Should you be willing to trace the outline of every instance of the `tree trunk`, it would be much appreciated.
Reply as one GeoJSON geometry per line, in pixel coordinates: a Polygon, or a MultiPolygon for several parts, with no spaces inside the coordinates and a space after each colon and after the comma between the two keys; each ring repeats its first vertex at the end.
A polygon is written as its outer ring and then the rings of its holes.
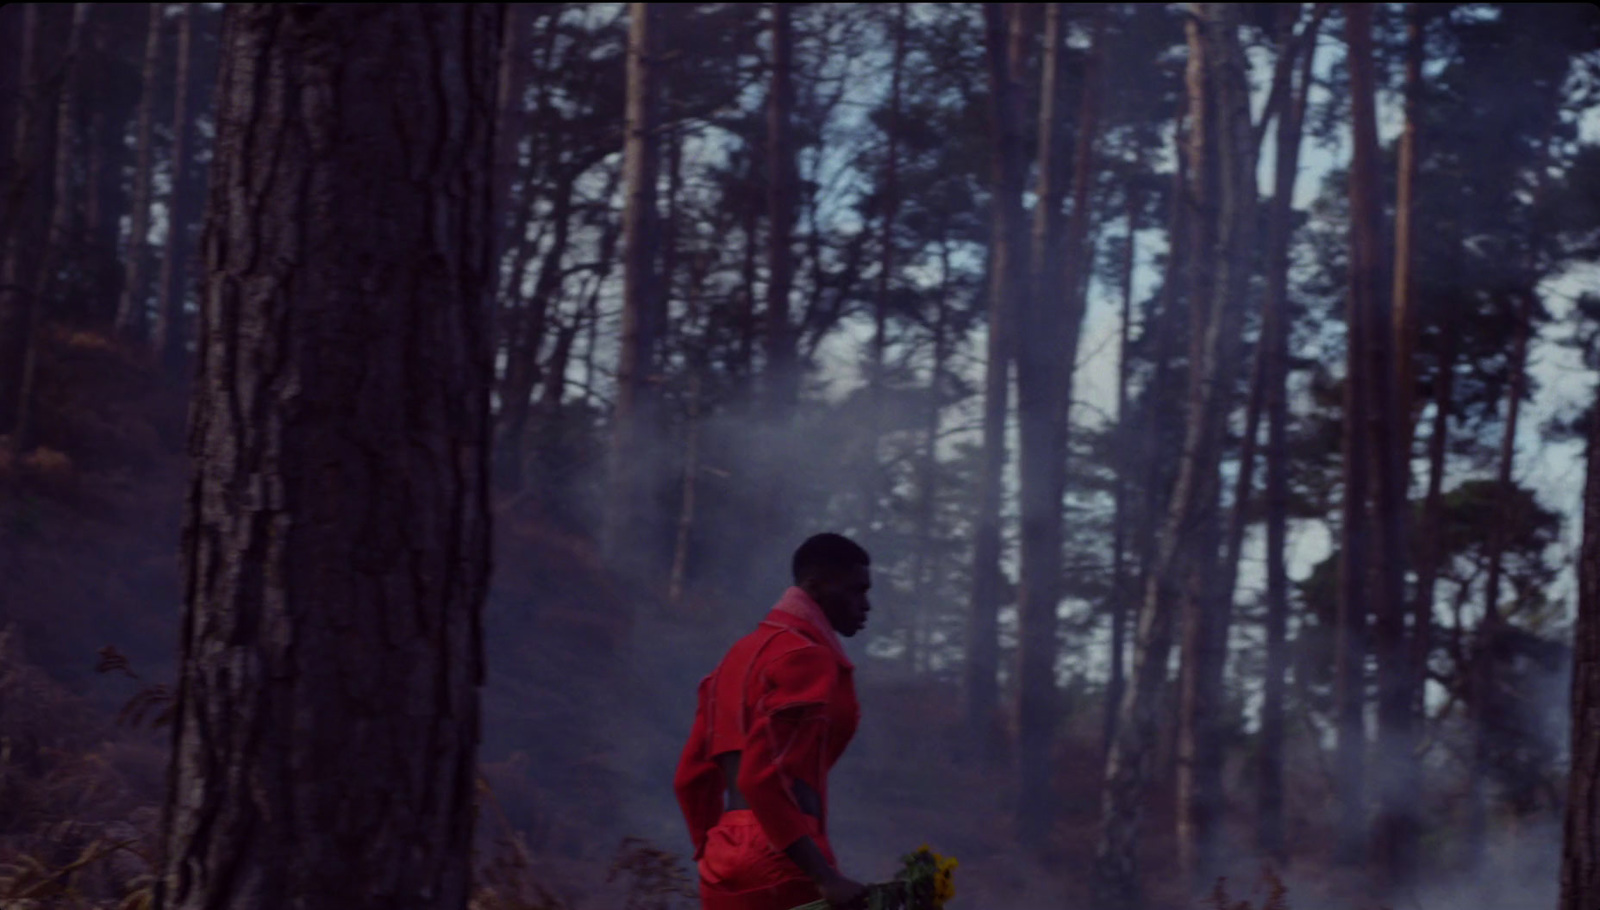
{"type": "MultiPolygon", "coordinates": [[[[1062,578],[1063,507],[1077,356],[1087,304],[1087,279],[1092,266],[1089,238],[1091,194],[1096,173],[1095,150],[1106,15],[1102,6],[1094,14],[1076,124],[1070,211],[1058,254],[1045,260],[1059,262],[1057,274],[1046,276],[1044,262],[1034,261],[1037,293],[1029,303],[1037,315],[1033,333],[1047,346],[1034,363],[1050,384],[1036,399],[1046,421],[1038,434],[1042,465],[1035,469],[1040,483],[1036,497],[1023,492],[1023,568],[1027,569],[1030,537],[1035,544],[1038,583],[1023,578],[1019,719],[1024,792],[1033,787],[1033,798],[1019,801],[1019,829],[1033,837],[1044,838],[1052,817],[1050,751],[1056,719],[1057,612],[1062,578]],[[1059,300],[1060,316],[1052,320],[1047,301],[1059,300]],[[1028,524],[1030,501],[1039,510],[1035,524],[1028,524]],[[1041,595],[1029,602],[1029,589],[1041,595]]],[[[1019,359],[1019,409],[1025,430],[1028,410],[1022,399],[1022,371],[1019,359]]],[[[1029,476],[1024,462],[1024,484],[1029,476]]],[[[1041,153],[1048,151],[1041,138],[1041,153]]]]}
{"type": "MultiPolygon", "coordinates": [[[[1353,165],[1350,182],[1349,288],[1347,302],[1347,373],[1345,382],[1343,442],[1344,480],[1338,619],[1336,646],[1337,785],[1336,862],[1352,865],[1363,862],[1366,855],[1365,828],[1365,676],[1368,604],[1369,534],[1368,508],[1370,428],[1361,411],[1370,404],[1368,351],[1372,310],[1376,219],[1374,187],[1369,173],[1357,173],[1353,165]]],[[[1370,62],[1371,7],[1355,2],[1345,6],[1347,40],[1351,47],[1352,70],[1361,68],[1358,58],[1370,62]]],[[[1355,136],[1356,155],[1367,155],[1362,135],[1355,136]]],[[[1359,132],[1369,121],[1353,113],[1354,126],[1359,132]]]]}
{"type": "Polygon", "coordinates": [[[34,446],[34,402],[40,329],[47,303],[54,303],[59,260],[71,237],[76,196],[73,177],[76,148],[77,107],[80,87],[77,72],[84,29],[91,4],[77,3],[73,7],[57,102],[54,181],[48,232],[40,257],[31,300],[24,304],[27,315],[24,322],[23,357],[14,425],[11,430],[10,445],[13,452],[22,452],[34,446]]]}
{"type": "Polygon", "coordinates": [[[765,334],[768,417],[781,421],[792,411],[798,396],[799,381],[795,330],[790,315],[790,295],[793,277],[792,235],[796,212],[795,163],[791,121],[794,99],[792,70],[791,3],[771,3],[772,69],[767,104],[767,135],[768,275],[765,334]]]}
{"type": "MultiPolygon", "coordinates": [[[[757,261],[760,246],[758,232],[760,211],[753,199],[745,204],[741,223],[743,244],[741,270],[741,288],[738,316],[738,341],[736,358],[733,365],[736,376],[747,386],[753,376],[753,364],[757,332],[756,299],[757,261]]],[[[754,170],[753,159],[750,170],[754,170]]]]}
{"type": "MultiPolygon", "coordinates": [[[[1237,585],[1243,541],[1254,493],[1254,483],[1260,425],[1266,399],[1266,374],[1273,302],[1264,296],[1261,311],[1261,333],[1252,356],[1245,426],[1241,441],[1233,495],[1224,542],[1218,598],[1221,621],[1218,635],[1226,642],[1237,585]]],[[[1285,4],[1279,7],[1278,38],[1279,56],[1274,65],[1270,96],[1280,108],[1293,104],[1285,99],[1292,94],[1293,58],[1300,44],[1294,37],[1293,28],[1299,11],[1297,4],[1285,4]]],[[[1253,134],[1250,148],[1253,156],[1258,152],[1268,110],[1263,115],[1263,122],[1253,134]]]]}
{"type": "Polygon", "coordinates": [[[0,281],[0,431],[13,432],[20,406],[32,308],[24,290],[25,274],[22,236],[19,227],[33,172],[37,166],[37,111],[42,103],[38,86],[37,46],[39,41],[38,4],[22,4],[23,19],[18,60],[18,92],[16,124],[12,133],[11,174],[4,188],[6,194],[0,214],[0,281]]]}
{"type": "Polygon", "coordinates": [[[1494,497],[1495,511],[1501,515],[1490,530],[1487,559],[1487,578],[1484,588],[1483,616],[1474,635],[1469,665],[1472,695],[1469,701],[1473,723],[1473,755],[1469,793],[1468,825],[1465,833],[1466,869],[1484,870],[1489,803],[1488,780],[1494,740],[1506,733],[1495,720],[1494,644],[1502,632],[1503,621],[1499,606],[1506,524],[1511,519],[1506,514],[1514,491],[1513,472],[1521,400],[1525,393],[1527,349],[1534,294],[1529,290],[1521,292],[1510,361],[1506,394],[1507,412],[1502,434],[1494,497]]]}
{"type": "Polygon", "coordinates": [[[682,480],[680,509],[676,529],[674,555],[669,578],[668,599],[673,606],[681,606],[683,602],[697,498],[698,475],[700,470],[699,445],[701,414],[701,378],[697,371],[689,378],[687,423],[685,428],[684,463],[682,480]]]}
{"type": "Polygon", "coordinates": [[[1225,803],[1222,784],[1223,736],[1227,726],[1223,684],[1232,601],[1217,594],[1221,581],[1217,540],[1222,445],[1243,358],[1243,316],[1257,237],[1256,165],[1249,107],[1248,65],[1238,41],[1238,7],[1231,4],[1201,4],[1195,6],[1203,30],[1205,75],[1214,101],[1215,128],[1212,132],[1216,183],[1215,275],[1208,284],[1203,276],[1195,284],[1211,295],[1204,318],[1195,320],[1192,336],[1206,345],[1190,363],[1202,365],[1203,374],[1190,380],[1200,386],[1191,396],[1191,409],[1199,408],[1200,434],[1193,456],[1197,495],[1186,532],[1194,541],[1184,545],[1187,578],[1181,593],[1184,619],[1177,783],[1179,860],[1196,895],[1211,885],[1220,871],[1221,828],[1225,803]]]}
{"type": "MultiPolygon", "coordinates": [[[[1129,513],[1127,471],[1120,460],[1115,469],[1113,532],[1113,560],[1109,615],[1110,629],[1110,667],[1106,689],[1102,736],[1102,755],[1109,751],[1115,732],[1116,708],[1125,689],[1125,666],[1127,602],[1130,595],[1126,558],[1129,513]]],[[[1122,307],[1120,312],[1116,418],[1119,430],[1126,432],[1129,426],[1128,401],[1129,365],[1133,295],[1133,278],[1136,261],[1137,204],[1133,182],[1130,178],[1125,194],[1127,231],[1120,283],[1122,307]]],[[[1142,149],[1137,163],[1141,168],[1144,163],[1142,149]]]]}
{"type": "Polygon", "coordinates": [[[503,12],[489,4],[450,6],[230,5],[225,13],[215,178],[210,187],[191,446],[194,461],[184,531],[186,599],[162,868],[153,898],[157,910],[212,907],[461,908],[469,895],[482,672],[481,615],[489,577],[488,422],[494,60],[503,12]]]}
{"type": "MultiPolygon", "coordinates": [[[[702,377],[710,369],[703,354],[704,345],[693,348],[688,389],[680,504],[668,585],[668,602],[676,607],[681,607],[684,598],[697,504],[698,476],[701,469],[699,453],[702,415],[702,377]]],[[[697,261],[690,271],[685,324],[692,326],[700,322],[699,294],[704,278],[703,270],[697,261]]]]}
{"type": "Polygon", "coordinates": [[[1442,553],[1441,538],[1444,518],[1442,491],[1451,422],[1454,409],[1454,378],[1456,357],[1457,329],[1452,320],[1445,320],[1441,328],[1439,359],[1435,372],[1433,393],[1434,411],[1428,447],[1429,472],[1423,508],[1423,529],[1419,536],[1419,558],[1413,605],[1412,668],[1415,677],[1412,682],[1413,706],[1420,716],[1424,707],[1429,660],[1432,649],[1434,600],[1442,553]]]}
{"type": "MultiPolygon", "coordinates": [[[[138,100],[124,98],[111,83],[118,78],[108,46],[116,26],[108,16],[100,16],[86,37],[89,41],[84,84],[85,108],[89,113],[86,144],[85,246],[89,259],[87,300],[82,309],[87,322],[98,327],[113,325],[123,274],[121,227],[121,215],[127,211],[127,193],[121,180],[125,171],[132,167],[133,158],[124,139],[125,125],[132,116],[138,100]]],[[[215,77],[214,67],[207,77],[215,77]]]]}
{"type": "Polygon", "coordinates": [[[1288,252],[1291,235],[1292,203],[1316,47],[1316,36],[1327,6],[1317,5],[1301,34],[1298,84],[1279,118],[1274,169],[1274,197],[1268,214],[1266,249],[1266,284],[1263,327],[1265,407],[1269,423],[1266,456],[1266,575],[1265,658],[1258,766],[1257,845],[1263,854],[1281,863],[1287,861],[1283,793],[1284,761],[1284,702],[1287,661],[1286,632],[1289,609],[1286,555],[1289,469],[1287,383],[1291,327],[1288,306],[1288,252]]]}
{"type": "Polygon", "coordinates": [[[1590,409],[1582,546],[1578,566],[1579,588],[1577,617],[1573,635],[1573,659],[1571,697],[1571,758],[1567,789],[1559,910],[1585,910],[1600,905],[1600,404],[1590,409]]]}
{"type": "MultiPolygon", "coordinates": [[[[1248,164],[1249,126],[1243,59],[1236,42],[1236,10],[1229,5],[1196,4],[1187,25],[1190,51],[1187,76],[1189,116],[1187,205],[1192,229],[1188,242],[1191,353],[1187,412],[1178,471],[1140,607],[1137,644],[1129,688],[1122,702],[1117,735],[1107,760],[1102,822],[1094,867],[1093,904],[1101,910],[1131,910],[1142,906],[1142,884],[1138,866],[1139,828],[1172,636],[1174,605],[1184,604],[1187,667],[1196,668],[1194,655],[1206,639],[1198,617],[1208,565],[1214,565],[1214,534],[1221,430],[1226,417],[1242,317],[1236,298],[1247,275],[1242,266],[1253,215],[1253,178],[1248,164]]],[[[1180,797],[1180,843],[1206,844],[1188,807],[1196,801],[1180,797]]],[[[1188,714],[1200,707],[1198,687],[1188,680],[1184,696],[1188,714]]],[[[1186,874],[1201,868],[1206,859],[1191,850],[1184,858],[1186,874]]],[[[1192,735],[1182,747],[1192,758],[1203,743],[1192,735]]]]}
{"type": "MultiPolygon", "coordinates": [[[[533,390],[540,379],[538,359],[547,326],[549,310],[563,292],[563,267],[570,240],[575,176],[569,171],[558,176],[549,221],[553,232],[551,241],[542,258],[532,295],[511,313],[505,321],[507,328],[507,366],[500,387],[500,411],[496,436],[496,479],[506,491],[519,491],[523,488],[524,446],[533,390]]],[[[514,301],[521,297],[522,278],[534,244],[525,241],[528,256],[517,256],[508,299],[514,301]]]]}
{"type": "MultiPolygon", "coordinates": [[[[498,276],[506,239],[514,229],[513,216],[514,190],[520,170],[520,150],[524,124],[524,92],[527,80],[528,60],[527,48],[523,43],[530,11],[528,6],[519,3],[508,5],[498,63],[499,67],[496,109],[495,185],[496,189],[495,236],[495,263],[498,276]]],[[[502,294],[508,298],[515,294],[502,294]]]]}
{"type": "Polygon", "coordinates": [[[1421,114],[1422,67],[1424,51],[1421,5],[1412,1],[1406,5],[1406,49],[1404,79],[1405,117],[1398,145],[1397,184],[1392,285],[1393,332],[1395,348],[1394,368],[1402,437],[1397,444],[1408,455],[1404,463],[1408,473],[1416,420],[1416,395],[1414,359],[1418,329],[1413,290],[1414,199],[1417,170],[1417,132],[1421,114]]]}
{"type": "Polygon", "coordinates": [[[570,364],[573,345],[582,321],[582,313],[575,313],[558,329],[552,353],[547,367],[542,371],[544,376],[540,399],[541,412],[547,417],[554,417],[558,415],[563,405],[566,388],[566,374],[570,364]]]}
{"type": "Polygon", "coordinates": [[[1420,826],[1416,806],[1422,774],[1416,752],[1413,712],[1411,656],[1405,625],[1408,606],[1405,596],[1410,439],[1410,393],[1400,392],[1399,375],[1410,376],[1409,353],[1404,371],[1399,370],[1399,353],[1405,350],[1395,332],[1397,310],[1380,289],[1380,209],[1377,171],[1379,152],[1376,130],[1374,65],[1369,24],[1353,36],[1349,52],[1353,126],[1352,194],[1360,193],[1362,205],[1352,200],[1351,216],[1363,247],[1359,261],[1366,275],[1355,275],[1369,304],[1366,322],[1371,463],[1376,482],[1374,506],[1374,650],[1378,666],[1378,734],[1374,771],[1377,807],[1372,839],[1379,862],[1380,887],[1389,897],[1412,885],[1420,826]]]}
{"type": "MultiPolygon", "coordinates": [[[[1143,482],[1135,531],[1139,568],[1133,597],[1137,603],[1154,569],[1161,518],[1170,499],[1171,485],[1178,458],[1166,441],[1166,429],[1181,422],[1179,395],[1172,393],[1175,386],[1173,359],[1184,328],[1180,315],[1186,295],[1183,285],[1188,270],[1189,210],[1187,195],[1189,176],[1187,141],[1183,131],[1187,108],[1186,97],[1175,120],[1173,173],[1167,225],[1168,251],[1163,270],[1161,289],[1150,316],[1153,369],[1145,391],[1140,426],[1139,467],[1143,482]]],[[[1113,705],[1113,728],[1118,711],[1113,705]]]]}
{"type": "Polygon", "coordinates": [[[148,245],[152,174],[152,123],[164,4],[153,2],[150,6],[138,115],[137,157],[130,209],[130,231],[124,251],[124,274],[114,327],[119,337],[134,341],[145,341],[148,320],[144,268],[148,245]]]}
{"type": "MultiPolygon", "coordinates": [[[[658,334],[657,343],[650,366],[653,375],[663,375],[665,368],[665,360],[670,356],[666,349],[671,322],[671,306],[675,292],[680,259],[681,197],[683,182],[683,152],[685,137],[676,124],[663,124],[659,128],[666,146],[666,209],[659,234],[660,242],[658,290],[651,298],[656,307],[652,318],[658,334]]],[[[670,96],[661,99],[661,110],[670,110],[672,106],[670,96]]],[[[663,441],[668,428],[664,423],[657,427],[663,441]]],[[[691,326],[695,320],[691,315],[685,322],[691,326]]]]}
{"type": "MultiPolygon", "coordinates": [[[[1027,293],[1018,303],[1017,374],[1021,535],[1020,550],[1017,726],[1020,776],[1015,810],[1018,839],[1022,844],[1039,845],[1048,831],[1053,808],[1049,755],[1055,708],[1056,612],[1060,598],[1064,434],[1056,423],[1061,374],[1060,361],[1072,362],[1076,351],[1055,345],[1055,324],[1071,315],[1072,303],[1062,279],[1072,274],[1060,268],[1060,210],[1063,193],[1059,108],[1063,85],[1058,62],[1064,40],[1060,3],[1046,4],[1038,124],[1037,171],[1027,293]]],[[[1019,75],[1021,60],[1010,60],[1013,77],[1019,75]]]]}
{"type": "Polygon", "coordinates": [[[612,417],[611,464],[604,537],[608,562],[632,574],[647,578],[656,566],[650,557],[660,540],[653,508],[658,394],[652,373],[657,335],[655,295],[660,293],[656,272],[660,228],[655,195],[659,162],[656,55],[653,4],[635,3],[629,5],[630,25],[627,83],[627,142],[625,155],[624,274],[622,333],[617,374],[617,399],[612,417]]]}
{"type": "Polygon", "coordinates": [[[932,585],[929,574],[934,563],[932,550],[935,525],[935,507],[937,492],[937,447],[941,424],[948,341],[949,292],[951,273],[949,233],[948,226],[941,226],[939,245],[940,268],[933,336],[932,360],[923,444],[917,479],[917,541],[914,562],[914,579],[916,594],[909,649],[909,662],[915,674],[926,670],[926,629],[932,585]]]}
{"type": "MultiPolygon", "coordinates": [[[[1277,298],[1264,294],[1261,311],[1261,332],[1252,357],[1244,432],[1242,436],[1221,564],[1221,579],[1216,590],[1216,624],[1213,636],[1216,652],[1222,659],[1209,666],[1211,678],[1205,681],[1214,697],[1221,699],[1226,656],[1244,537],[1253,501],[1260,426],[1269,393],[1267,372],[1275,320],[1274,308],[1282,303],[1282,290],[1277,298]]],[[[1294,37],[1294,26],[1299,14],[1299,4],[1285,4],[1279,7],[1277,29],[1278,57],[1274,63],[1269,105],[1251,136],[1251,157],[1257,158],[1269,117],[1276,115],[1280,123],[1292,116],[1294,58],[1303,42],[1294,37]]],[[[1277,217],[1277,199],[1267,217],[1277,217]]],[[[1271,242],[1269,238],[1268,269],[1272,268],[1271,242]]],[[[1288,210],[1288,199],[1284,200],[1285,217],[1288,210]]],[[[1221,799],[1219,779],[1217,799],[1221,799]]]]}
{"type": "Polygon", "coordinates": [[[185,345],[181,324],[187,288],[188,231],[192,208],[188,183],[185,178],[192,120],[188,110],[188,97],[192,16],[189,4],[182,4],[179,19],[178,44],[174,88],[174,110],[172,123],[171,188],[167,227],[159,280],[158,305],[152,336],[152,351],[172,375],[179,374],[184,361],[185,345]]]}
{"type": "Polygon", "coordinates": [[[998,608],[1002,592],[1000,527],[1001,477],[1006,460],[1005,435],[1012,325],[1027,276],[1021,203],[1023,179],[1018,87],[1013,82],[1009,60],[1004,4],[988,3],[984,4],[986,56],[991,90],[990,118],[995,140],[991,152],[993,190],[989,303],[983,412],[983,451],[978,488],[978,513],[974,518],[975,530],[967,668],[967,716],[970,740],[986,763],[997,758],[996,745],[998,697],[998,608]]]}
{"type": "Polygon", "coordinates": [[[874,303],[874,329],[869,393],[868,470],[863,472],[863,530],[873,533],[878,511],[878,498],[885,491],[886,479],[880,460],[888,319],[894,262],[895,230],[899,210],[898,169],[902,75],[906,53],[907,3],[896,4],[893,58],[891,72],[889,115],[885,132],[886,155],[882,189],[884,207],[881,226],[879,271],[874,303]]]}

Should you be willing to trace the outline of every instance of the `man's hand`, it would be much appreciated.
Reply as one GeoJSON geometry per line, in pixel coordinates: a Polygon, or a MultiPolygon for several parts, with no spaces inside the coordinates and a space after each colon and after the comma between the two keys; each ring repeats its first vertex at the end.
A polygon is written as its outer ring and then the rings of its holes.
{"type": "Polygon", "coordinates": [[[865,886],[844,876],[830,864],[812,839],[806,835],[783,850],[817,885],[824,898],[835,907],[846,908],[854,906],[864,906],[867,893],[865,886]]]}
{"type": "Polygon", "coordinates": [[[834,870],[830,870],[829,874],[817,883],[823,896],[833,906],[843,908],[864,906],[867,895],[867,888],[860,883],[848,878],[834,870]]]}

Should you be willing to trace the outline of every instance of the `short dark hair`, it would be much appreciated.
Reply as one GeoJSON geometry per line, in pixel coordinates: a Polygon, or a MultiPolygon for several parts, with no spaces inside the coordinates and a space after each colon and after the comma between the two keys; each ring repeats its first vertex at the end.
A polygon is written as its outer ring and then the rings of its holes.
{"type": "Polygon", "coordinates": [[[800,584],[802,580],[816,570],[842,570],[860,566],[865,567],[871,565],[870,555],[859,544],[842,535],[830,532],[813,535],[803,542],[794,552],[792,560],[792,572],[795,584],[800,584]]]}

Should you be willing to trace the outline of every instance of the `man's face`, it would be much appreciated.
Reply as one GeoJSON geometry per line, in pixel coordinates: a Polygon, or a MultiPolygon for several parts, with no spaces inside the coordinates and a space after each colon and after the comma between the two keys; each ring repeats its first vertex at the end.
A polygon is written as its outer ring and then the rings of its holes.
{"type": "Polygon", "coordinates": [[[806,588],[808,592],[823,610],[836,632],[846,637],[853,636],[864,627],[870,607],[868,593],[871,587],[870,569],[865,566],[856,566],[846,569],[820,571],[806,588]]]}

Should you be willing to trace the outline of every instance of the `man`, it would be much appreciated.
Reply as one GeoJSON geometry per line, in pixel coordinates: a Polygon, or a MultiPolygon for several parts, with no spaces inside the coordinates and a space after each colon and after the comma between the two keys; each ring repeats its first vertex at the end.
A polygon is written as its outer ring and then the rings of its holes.
{"type": "Polygon", "coordinates": [[[704,910],[786,910],[823,897],[838,907],[853,904],[865,897],[865,887],[841,874],[827,839],[827,775],[857,729],[859,714],[851,664],[838,638],[860,632],[869,611],[870,557],[858,544],[838,534],[818,534],[806,540],[793,554],[793,584],[755,630],[735,643],[714,671],[700,683],[694,723],[675,776],[675,790],[693,841],[704,910]]]}

